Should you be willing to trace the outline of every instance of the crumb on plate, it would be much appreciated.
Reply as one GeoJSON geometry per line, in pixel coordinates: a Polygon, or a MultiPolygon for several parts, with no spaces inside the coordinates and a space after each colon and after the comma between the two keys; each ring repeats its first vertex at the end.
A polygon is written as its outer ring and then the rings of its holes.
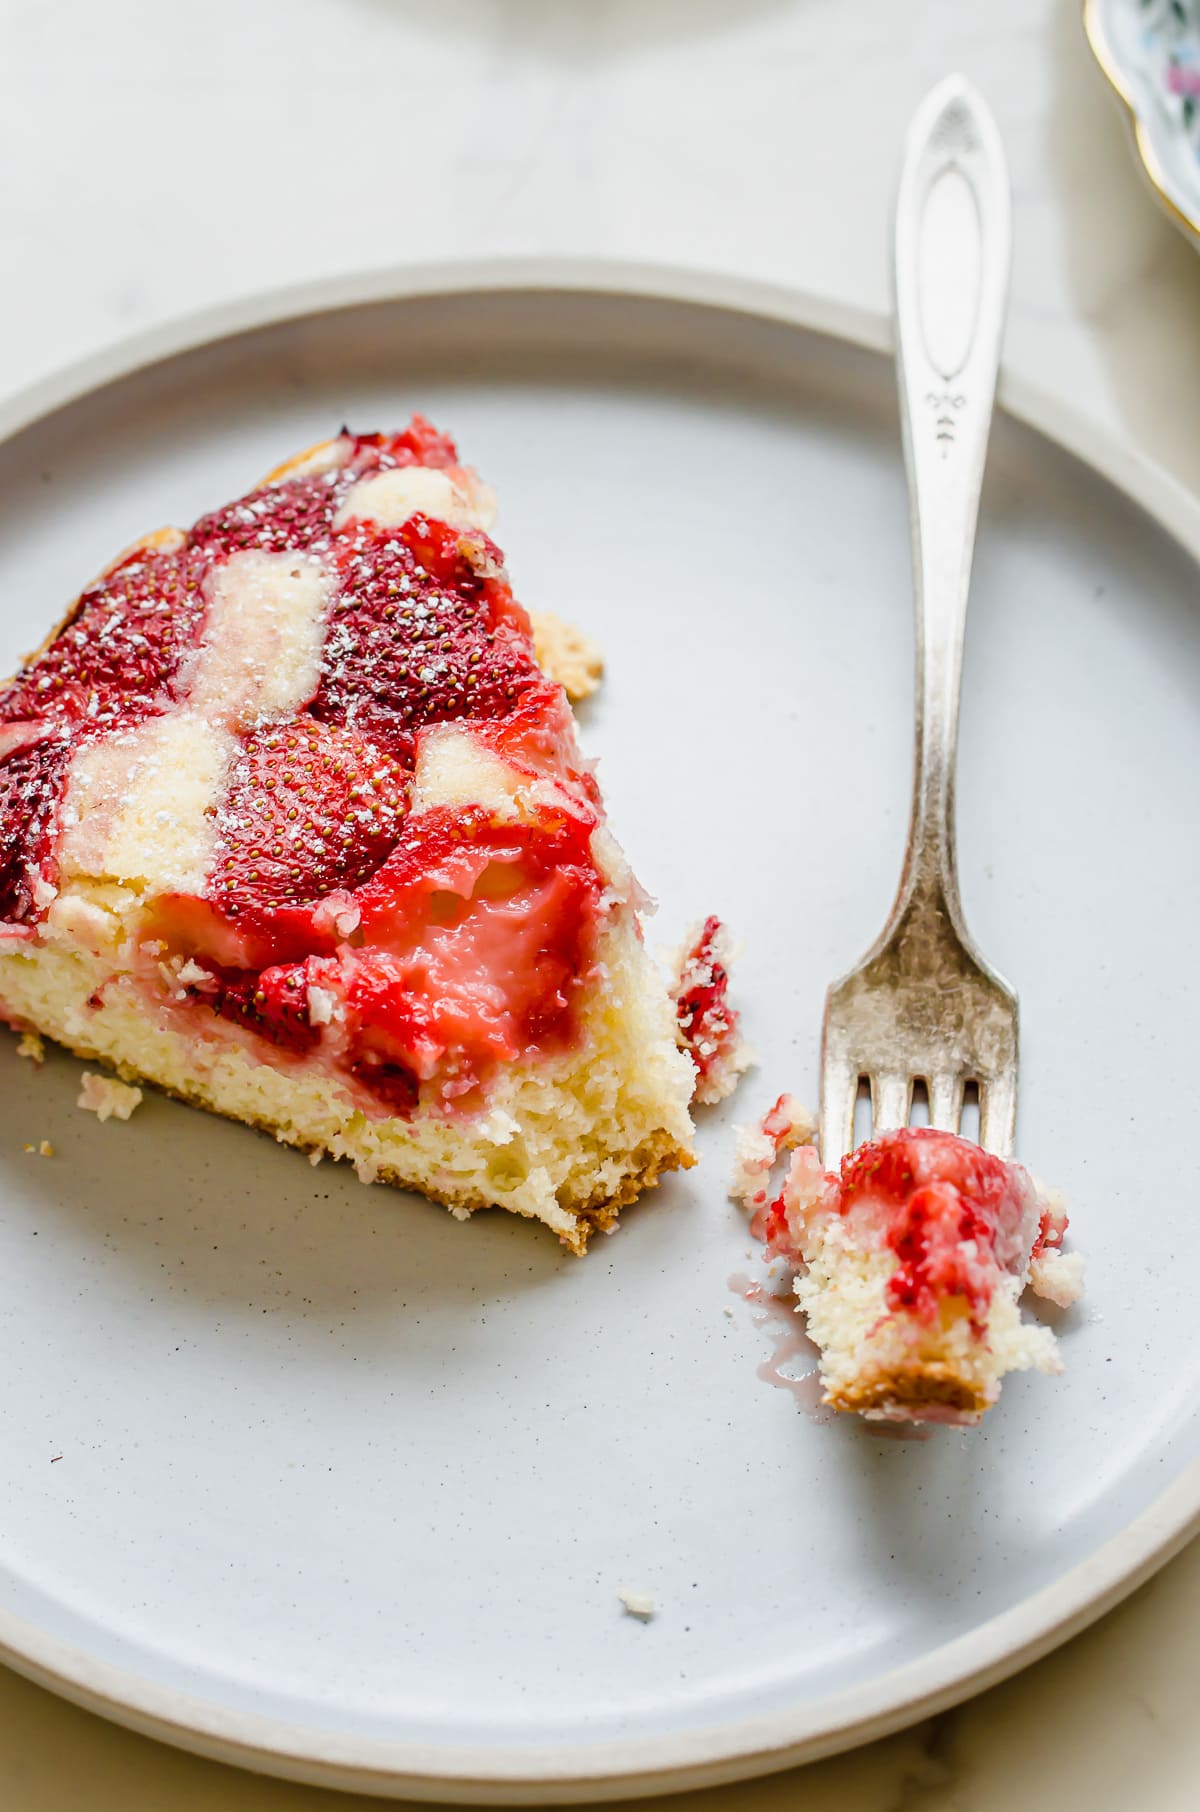
{"type": "Polygon", "coordinates": [[[754,1061],[754,1053],[741,1036],[740,1015],[728,1000],[729,966],[736,952],[727,927],[712,914],[701,924],[693,926],[672,959],[672,994],[675,999],[679,1042],[691,1058],[697,1073],[694,1101],[701,1105],[714,1105],[732,1095],[742,1075],[754,1061]]]}
{"type": "Polygon", "coordinates": [[[102,1123],[112,1117],[126,1122],[143,1100],[143,1091],[138,1087],[125,1084],[117,1080],[86,1071],[82,1073],[80,1090],[76,1106],[94,1113],[102,1123]]]}
{"type": "Polygon", "coordinates": [[[655,1616],[657,1609],[655,1600],[649,1593],[638,1589],[624,1587],[619,1589],[618,1596],[627,1615],[644,1622],[648,1621],[655,1616]]]}
{"type": "Polygon", "coordinates": [[[750,1211],[762,1209],[767,1203],[771,1171],[783,1153],[815,1141],[817,1127],[811,1112],[792,1095],[783,1093],[757,1124],[736,1128],[734,1165],[729,1186],[729,1195],[750,1211]]]}
{"type": "Polygon", "coordinates": [[[597,690],[604,668],[603,656],[598,644],[577,628],[551,613],[531,612],[530,616],[533,629],[535,657],[547,676],[562,685],[571,703],[579,702],[597,690]]]}

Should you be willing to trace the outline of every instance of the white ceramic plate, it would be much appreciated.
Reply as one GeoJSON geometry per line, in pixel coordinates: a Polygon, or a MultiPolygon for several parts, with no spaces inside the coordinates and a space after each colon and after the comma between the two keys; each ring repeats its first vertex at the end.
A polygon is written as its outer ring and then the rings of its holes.
{"type": "Polygon", "coordinates": [[[996,422],[970,623],[960,788],[964,896],[983,949],[1021,987],[1025,1035],[1019,1147],[1066,1190],[1091,1273],[1086,1306],[1064,1327],[1065,1378],[1014,1378],[982,1431],[899,1444],[850,1421],[819,1427],[756,1375],[767,1340],[726,1285],[748,1267],[746,1229],[724,1195],[732,1128],[785,1086],[813,1097],[822,991],[877,931],[896,878],[909,784],[910,603],[905,493],[882,323],[843,319],[791,295],[668,273],[490,267],[369,280],[266,302],[92,364],[10,409],[0,450],[0,658],[34,644],[82,578],[145,528],[192,518],[345,420],[367,429],[427,409],[500,488],[504,543],[523,598],[585,623],[606,645],[610,677],[583,719],[619,831],[661,905],[660,938],[714,909],[746,940],[736,984],[763,1067],[729,1109],[705,1118],[700,1169],[671,1181],[580,1263],[534,1226],[485,1215],[468,1224],[158,1097],[124,1127],[76,1112],[77,1064],[58,1055],[38,1074],[0,1038],[0,1643],[19,1669],[138,1728],[263,1769],[384,1793],[501,1800],[604,1797],[748,1775],[878,1734],[1000,1676],[1082,1625],[1181,1545],[1200,1508],[1197,1420],[1194,973],[1171,958],[1190,947],[1200,903],[1200,635],[1197,512],[1168,482],[1058,421],[1092,466],[1009,416],[996,422]],[[621,1613],[620,1586],[652,1592],[660,1614],[645,1626],[621,1613]]]}

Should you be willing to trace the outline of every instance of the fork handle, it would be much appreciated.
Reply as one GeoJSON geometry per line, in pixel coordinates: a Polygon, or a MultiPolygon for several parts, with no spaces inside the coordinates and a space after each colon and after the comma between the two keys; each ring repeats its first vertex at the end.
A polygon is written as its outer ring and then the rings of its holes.
{"type": "Polygon", "coordinates": [[[915,902],[943,908],[964,937],[955,852],[954,779],[965,619],[980,496],[1000,353],[1010,258],[1010,208],[1007,172],[997,127],[981,98],[962,76],[951,76],[929,94],[914,117],[906,142],[895,219],[894,317],[899,392],[912,526],[916,622],[916,758],[909,840],[893,922],[915,902]]]}

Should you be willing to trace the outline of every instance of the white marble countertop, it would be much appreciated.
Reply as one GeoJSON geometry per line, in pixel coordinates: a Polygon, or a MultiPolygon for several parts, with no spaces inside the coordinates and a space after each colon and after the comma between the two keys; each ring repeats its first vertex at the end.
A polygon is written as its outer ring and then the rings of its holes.
{"type": "MultiPolygon", "coordinates": [[[[1120,117],[1083,44],[1079,0],[318,0],[208,0],[204,8],[164,7],[160,0],[3,0],[0,231],[8,280],[0,291],[0,395],[132,330],[251,290],[362,266],[467,254],[581,254],[674,261],[790,283],[859,305],[885,306],[887,233],[897,146],[912,106],[934,79],[959,66],[980,86],[998,115],[1013,169],[1016,243],[1007,361],[1200,491],[1200,258],[1155,211],[1127,150],[1120,117]]],[[[775,1780],[693,1796],[695,1807],[896,1812],[976,1812],[1060,1803],[1123,1812],[1134,1798],[1155,1812],[1193,1812],[1200,1755],[1193,1680],[1200,1655],[1200,1543],[1100,1625],[1016,1680],[907,1735],[775,1780]]],[[[372,1804],[239,1774],[119,1731],[0,1671],[0,1741],[8,1799],[23,1812],[171,1807],[172,1812],[295,1812],[372,1804]]]]}

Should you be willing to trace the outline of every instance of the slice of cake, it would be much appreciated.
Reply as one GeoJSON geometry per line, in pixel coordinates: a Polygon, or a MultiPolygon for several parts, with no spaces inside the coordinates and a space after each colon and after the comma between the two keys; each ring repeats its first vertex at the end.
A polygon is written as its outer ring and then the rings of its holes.
{"type": "Polygon", "coordinates": [[[771,1112],[779,1126],[764,1125],[762,1140],[742,1136],[734,1188],[756,1210],[755,1229],[771,1252],[796,1265],[795,1294],[819,1353],[825,1401],[833,1407],[879,1419],[973,1423],[997,1400],[1003,1375],[1014,1370],[1062,1371],[1052,1329],[1023,1321],[1018,1301],[1026,1285],[1063,1307],[1075,1301],[1082,1287],[1081,1259],[1061,1251],[1067,1220],[1060,1197],[1038,1185],[1028,1172],[958,1137],[925,1127],[884,1133],[846,1158],[837,1176],[823,1171],[814,1145],[794,1150],[783,1190],[770,1202],[763,1186],[763,1172],[799,1121],[781,1112],[782,1101],[771,1112]]]}
{"type": "MultiPolygon", "coordinates": [[[[545,1221],[576,1251],[666,1169],[691,1163],[693,1065],[677,1045],[674,1003],[642,943],[637,910],[643,899],[611,834],[561,686],[537,664],[529,617],[515,600],[491,529],[494,498],[443,436],[418,417],[401,435],[340,436],[282,467],[249,495],[183,531],[163,530],[130,549],[82,594],[59,629],[0,693],[0,1015],[10,1023],[304,1148],[352,1160],[362,1177],[414,1187],[463,1215],[492,1204],[545,1221]]],[[[595,681],[596,650],[561,635],[579,691],[595,681]]]]}

